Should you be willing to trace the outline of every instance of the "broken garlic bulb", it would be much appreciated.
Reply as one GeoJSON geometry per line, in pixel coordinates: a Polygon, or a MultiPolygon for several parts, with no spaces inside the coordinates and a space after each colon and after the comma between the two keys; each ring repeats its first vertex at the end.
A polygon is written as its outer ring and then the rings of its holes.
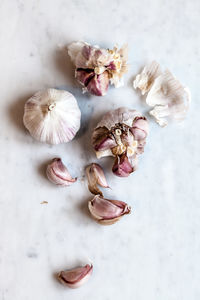
{"type": "Polygon", "coordinates": [[[123,85],[123,76],[128,70],[127,66],[128,52],[128,48],[126,44],[120,49],[115,46],[112,50],[99,48],[99,46],[92,46],[88,43],[79,41],[71,43],[68,47],[68,53],[70,57],[76,68],[75,72],[75,76],[78,81],[83,85],[83,92],[87,91],[92,94],[98,96],[104,96],[107,92],[109,84],[113,84],[117,88],[123,85]]]}
{"type": "Polygon", "coordinates": [[[96,195],[94,198],[88,201],[88,207],[91,214],[94,219],[99,223],[103,225],[111,225],[115,223],[120,220],[121,217],[127,214],[130,214],[131,210],[131,206],[130,208],[125,202],[116,200],[112,200],[106,199],[99,195],[96,195]]]}
{"type": "Polygon", "coordinates": [[[60,281],[62,283],[70,288],[72,288],[74,289],[79,287],[86,283],[92,274],[93,270],[93,265],[86,264],[85,266],[81,267],[79,267],[64,271],[62,271],[58,274],[58,278],[60,281]]]}
{"type": "Polygon", "coordinates": [[[105,114],[105,115],[94,130],[92,137],[92,143],[98,159],[99,158],[107,156],[115,156],[115,162],[112,170],[115,175],[122,177],[127,177],[131,173],[136,170],[137,164],[137,160],[138,154],[143,153],[147,135],[148,135],[149,129],[148,123],[145,117],[135,110],[133,110],[123,107],[113,110],[105,114]]]}
{"type": "Polygon", "coordinates": [[[46,173],[49,180],[53,183],[57,185],[64,186],[68,186],[77,181],[77,178],[72,178],[68,171],[68,170],[60,158],[54,158],[50,164],[47,167],[46,173]]]}
{"type": "Polygon", "coordinates": [[[161,67],[157,62],[153,61],[150,65],[146,66],[141,73],[137,75],[134,81],[133,85],[135,89],[139,88],[143,96],[147,92],[146,102],[149,106],[154,108],[148,113],[154,117],[156,122],[162,127],[166,126],[169,120],[173,120],[180,121],[184,119],[189,108],[191,97],[189,89],[185,87],[173,76],[169,70],[161,71],[161,67]]]}
{"type": "Polygon", "coordinates": [[[37,140],[41,142],[45,142],[51,144],[55,144],[64,143],[68,142],[73,139],[80,127],[80,123],[81,113],[76,100],[74,96],[70,93],[66,91],[54,89],[51,88],[38,92],[29,99],[25,104],[23,121],[25,126],[29,131],[31,135],[37,140]]]}
{"type": "Polygon", "coordinates": [[[105,188],[109,188],[103,170],[100,165],[96,164],[97,163],[93,163],[86,167],[86,173],[88,180],[88,188],[92,194],[104,196],[103,195],[101,191],[98,187],[97,185],[101,185],[100,186],[105,188]]]}

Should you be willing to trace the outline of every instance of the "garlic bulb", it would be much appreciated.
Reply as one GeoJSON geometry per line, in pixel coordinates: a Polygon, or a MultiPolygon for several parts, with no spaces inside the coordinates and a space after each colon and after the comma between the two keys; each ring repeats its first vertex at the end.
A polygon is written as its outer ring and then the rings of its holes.
{"type": "Polygon", "coordinates": [[[99,223],[103,225],[111,225],[120,220],[120,218],[126,214],[130,214],[131,210],[131,208],[124,202],[116,200],[112,200],[106,199],[98,195],[96,195],[93,199],[89,200],[88,205],[89,210],[93,218],[99,223]]]}
{"type": "Polygon", "coordinates": [[[136,169],[137,165],[137,155],[143,153],[147,135],[148,135],[149,129],[148,123],[145,117],[135,110],[131,110],[124,107],[122,107],[115,110],[108,112],[102,119],[98,124],[93,133],[92,140],[93,146],[96,152],[97,158],[100,158],[106,156],[115,156],[115,162],[112,170],[115,175],[122,177],[126,177],[136,169]]]}
{"type": "Polygon", "coordinates": [[[49,180],[53,183],[57,185],[64,186],[68,186],[75,182],[76,182],[77,178],[72,178],[67,169],[65,165],[63,164],[61,159],[59,158],[54,158],[50,164],[47,167],[46,173],[49,180]]]}
{"type": "Polygon", "coordinates": [[[162,127],[166,126],[169,120],[175,120],[180,121],[184,119],[189,108],[189,104],[191,100],[190,92],[189,89],[181,85],[181,83],[172,75],[170,71],[166,70],[167,71],[162,72],[160,66],[157,62],[153,62],[144,68],[141,74],[137,75],[134,84],[134,88],[139,88],[143,95],[147,92],[146,103],[150,106],[154,108],[148,113],[153,116],[158,124],[162,127]]]}
{"type": "Polygon", "coordinates": [[[97,163],[93,163],[86,168],[86,173],[88,180],[88,187],[91,193],[96,195],[97,194],[103,196],[102,192],[100,190],[97,185],[99,185],[102,187],[107,188],[109,187],[106,180],[103,170],[100,165],[96,164],[97,163]]]}
{"type": "Polygon", "coordinates": [[[86,264],[86,265],[82,267],[78,267],[70,270],[62,271],[58,274],[58,278],[61,282],[62,283],[67,286],[74,289],[79,287],[86,283],[92,274],[93,269],[93,265],[86,264]]]}
{"type": "Polygon", "coordinates": [[[73,139],[80,127],[80,123],[81,113],[76,100],[74,96],[70,93],[66,91],[54,89],[50,88],[50,89],[39,91],[28,100],[25,105],[23,122],[25,126],[36,140],[47,143],[52,144],[66,143],[73,139]]]}
{"type": "Polygon", "coordinates": [[[83,85],[83,91],[87,91],[92,94],[98,96],[104,96],[107,92],[109,84],[114,84],[115,87],[119,87],[123,85],[123,76],[127,71],[127,62],[128,54],[127,45],[125,45],[120,49],[114,46],[113,50],[99,48],[99,46],[91,46],[90,44],[83,42],[74,42],[69,45],[68,49],[68,53],[70,57],[76,68],[75,72],[75,76],[79,82],[83,85]]]}

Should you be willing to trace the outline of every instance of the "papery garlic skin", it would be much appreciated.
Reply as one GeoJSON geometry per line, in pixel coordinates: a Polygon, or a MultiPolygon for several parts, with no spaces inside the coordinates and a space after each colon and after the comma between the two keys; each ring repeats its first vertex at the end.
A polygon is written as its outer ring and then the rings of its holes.
{"type": "Polygon", "coordinates": [[[141,73],[137,75],[133,85],[135,89],[138,88],[141,90],[141,95],[147,94],[146,102],[149,106],[153,108],[149,113],[161,127],[165,127],[168,123],[169,119],[170,120],[182,121],[185,117],[189,108],[189,105],[191,101],[191,97],[189,89],[185,87],[173,76],[169,70],[162,72],[160,65],[154,61],[152,63],[145,67],[141,73]]]}
{"type": "Polygon", "coordinates": [[[46,173],[49,180],[53,183],[60,186],[69,186],[73,183],[77,181],[77,178],[72,178],[68,171],[68,170],[60,158],[54,158],[51,163],[47,166],[46,173]]]}
{"type": "Polygon", "coordinates": [[[136,90],[138,87],[141,91],[142,96],[143,95],[147,93],[150,89],[153,84],[155,79],[160,75],[162,74],[160,65],[155,61],[153,61],[153,62],[146,66],[144,68],[141,73],[137,75],[133,83],[133,86],[136,90]]]}
{"type": "Polygon", "coordinates": [[[25,104],[23,121],[25,126],[29,131],[31,135],[37,140],[41,142],[45,142],[51,144],[55,144],[64,143],[68,142],[73,139],[80,127],[80,123],[81,113],[76,100],[74,96],[70,93],[66,91],[54,89],[51,88],[38,92],[29,99],[25,104]]]}
{"type": "Polygon", "coordinates": [[[102,192],[101,191],[98,187],[97,185],[101,185],[100,186],[105,188],[109,188],[103,170],[100,165],[96,164],[97,163],[93,163],[86,167],[86,173],[88,180],[88,188],[92,194],[93,193],[95,195],[99,195],[103,196],[102,192]]]}
{"type": "Polygon", "coordinates": [[[92,94],[98,96],[104,96],[107,92],[109,84],[114,84],[115,87],[119,87],[123,85],[123,76],[128,70],[127,66],[128,52],[128,48],[125,44],[120,50],[116,46],[111,50],[107,49],[103,49],[98,46],[91,46],[90,44],[83,42],[72,42],[68,47],[68,53],[70,57],[76,68],[75,72],[75,76],[79,82],[83,85],[83,92],[87,91],[92,94]]]}
{"type": "Polygon", "coordinates": [[[76,268],[70,270],[62,271],[58,274],[58,278],[61,282],[62,283],[72,289],[78,288],[88,281],[88,280],[92,274],[93,270],[93,265],[86,264],[85,266],[76,268]]]}
{"type": "Polygon", "coordinates": [[[123,107],[113,110],[104,115],[102,119],[98,124],[93,133],[92,139],[92,143],[98,159],[99,158],[107,156],[115,156],[115,162],[112,169],[114,174],[121,177],[127,177],[131,173],[135,171],[137,167],[137,156],[142,153],[143,153],[147,135],[148,135],[149,129],[148,123],[145,117],[135,110],[131,110],[123,107]]]}
{"type": "Polygon", "coordinates": [[[91,214],[94,219],[99,223],[103,225],[111,225],[115,223],[120,220],[121,217],[127,214],[130,214],[131,210],[131,209],[126,203],[122,201],[106,199],[97,194],[94,198],[88,201],[88,207],[91,214]]]}
{"type": "Polygon", "coordinates": [[[190,100],[191,102],[191,97],[189,89],[182,86],[180,82],[167,70],[163,74],[156,78],[152,87],[148,94],[146,99],[146,103],[153,108],[150,113],[155,119],[158,124],[162,127],[166,126],[168,124],[168,120],[172,120],[181,121],[184,119],[189,108],[190,100]]]}

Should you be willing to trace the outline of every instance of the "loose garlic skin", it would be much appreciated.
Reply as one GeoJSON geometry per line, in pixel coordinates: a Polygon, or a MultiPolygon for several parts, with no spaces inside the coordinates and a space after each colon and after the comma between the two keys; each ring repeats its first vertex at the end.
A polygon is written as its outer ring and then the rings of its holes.
{"type": "Polygon", "coordinates": [[[86,264],[86,265],[82,267],[78,267],[70,270],[62,271],[58,274],[58,280],[63,284],[69,287],[70,288],[74,289],[78,288],[87,282],[91,276],[93,271],[93,265],[86,264]]]}
{"type": "Polygon", "coordinates": [[[78,178],[72,178],[68,171],[68,170],[64,164],[63,164],[61,159],[59,158],[54,158],[51,163],[47,166],[46,173],[49,180],[53,183],[60,186],[69,186],[78,180],[76,179],[78,178]]]}
{"type": "Polygon", "coordinates": [[[29,99],[25,104],[23,121],[25,126],[29,131],[32,137],[39,141],[51,144],[55,144],[66,143],[73,139],[80,127],[81,113],[76,100],[74,96],[70,93],[66,91],[54,89],[51,88],[38,92],[29,99]]]}
{"type": "Polygon", "coordinates": [[[141,73],[137,75],[133,83],[133,87],[136,89],[139,88],[142,95],[146,94],[146,104],[153,108],[149,112],[150,115],[154,117],[156,122],[162,127],[168,126],[168,122],[173,120],[178,121],[182,121],[185,117],[187,113],[191,101],[191,97],[190,92],[188,88],[183,86],[173,75],[169,70],[162,71],[160,66],[157,62],[153,61],[152,63],[144,67],[141,73]]]}

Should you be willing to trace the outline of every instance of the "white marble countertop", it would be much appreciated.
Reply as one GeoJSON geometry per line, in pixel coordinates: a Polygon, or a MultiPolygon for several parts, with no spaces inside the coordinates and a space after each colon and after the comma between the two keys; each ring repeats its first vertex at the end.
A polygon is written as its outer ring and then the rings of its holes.
{"type": "Polygon", "coordinates": [[[158,1],[160,0],[108,1],[76,0],[70,1],[24,0],[0,1],[0,30],[1,102],[0,117],[1,121],[0,138],[1,167],[0,182],[0,300],[52,300],[56,299],[85,300],[148,300],[200,300],[200,213],[199,192],[200,172],[199,137],[199,119],[200,43],[200,4],[199,0],[186,1],[182,0],[158,1]],[[148,109],[141,101],[139,95],[131,88],[133,76],[146,64],[155,58],[163,67],[167,67],[179,78],[182,83],[190,87],[192,94],[192,104],[187,118],[182,125],[171,125],[163,130],[150,119],[150,132],[144,154],[139,159],[139,169],[127,179],[115,178],[110,171],[111,159],[102,159],[101,163],[105,168],[107,178],[112,190],[106,192],[106,196],[128,202],[134,211],[115,225],[106,227],[98,225],[89,217],[87,209],[87,201],[91,196],[87,189],[86,182],[82,180],[85,165],[96,160],[90,141],[92,129],[100,119],[104,112],[123,105],[134,108],[146,113],[148,109]],[[24,127],[22,121],[24,103],[34,92],[47,87],[64,88],[74,93],[78,100],[82,113],[82,128],[77,136],[71,143],[54,146],[39,143],[32,139],[24,127]],[[63,49],[66,44],[80,39],[107,47],[128,42],[130,70],[125,79],[125,87],[118,89],[111,88],[106,96],[101,98],[84,96],[73,78],[72,64],[63,49]],[[71,290],[62,286],[53,275],[61,269],[72,267],[89,258],[94,263],[94,272],[89,282],[77,290],[71,290]],[[56,156],[61,156],[73,175],[79,176],[79,181],[69,188],[59,188],[51,184],[45,177],[45,168],[47,161],[56,156]],[[47,205],[40,205],[43,200],[48,201],[47,205]]]}

